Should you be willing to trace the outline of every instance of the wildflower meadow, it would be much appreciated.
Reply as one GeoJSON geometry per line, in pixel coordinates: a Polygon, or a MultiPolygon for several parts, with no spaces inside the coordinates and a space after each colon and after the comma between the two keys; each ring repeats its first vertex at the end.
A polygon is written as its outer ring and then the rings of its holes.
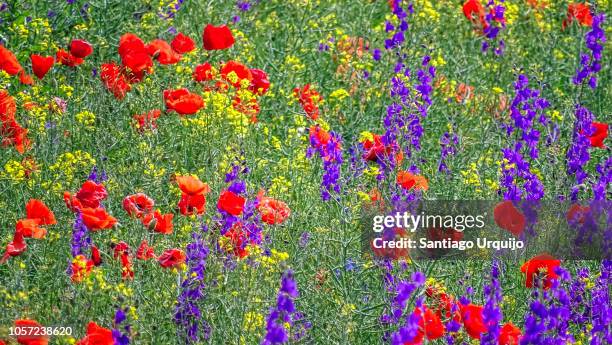
{"type": "Polygon", "coordinates": [[[597,0],[0,0],[0,345],[255,344],[521,344],[612,344],[612,144],[611,1],[597,0]]]}

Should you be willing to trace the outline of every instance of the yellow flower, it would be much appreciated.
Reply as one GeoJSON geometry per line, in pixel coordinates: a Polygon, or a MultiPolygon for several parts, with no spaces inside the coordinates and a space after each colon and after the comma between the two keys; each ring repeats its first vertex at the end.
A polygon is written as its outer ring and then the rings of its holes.
{"type": "Polygon", "coordinates": [[[20,162],[13,160],[9,160],[4,167],[5,172],[1,175],[3,175],[15,182],[19,182],[25,180],[26,170],[20,162]]]}
{"type": "Polygon", "coordinates": [[[252,332],[261,327],[264,325],[264,315],[260,313],[254,312],[247,312],[244,316],[243,326],[243,330],[247,332],[252,332]]]}
{"type": "Polygon", "coordinates": [[[80,112],[76,114],[75,118],[76,118],[77,122],[81,123],[85,128],[91,130],[95,128],[94,126],[96,118],[96,116],[91,112],[86,110],[80,112]]]}
{"type": "Polygon", "coordinates": [[[347,97],[351,96],[350,95],[345,89],[341,88],[334,91],[330,94],[330,98],[333,99],[340,101],[347,97]]]}

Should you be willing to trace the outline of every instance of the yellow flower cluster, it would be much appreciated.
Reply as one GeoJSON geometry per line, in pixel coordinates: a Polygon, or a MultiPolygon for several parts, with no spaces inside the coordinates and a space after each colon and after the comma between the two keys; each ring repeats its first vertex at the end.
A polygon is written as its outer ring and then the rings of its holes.
{"type": "Polygon", "coordinates": [[[236,134],[243,135],[247,133],[250,122],[250,119],[244,114],[233,107],[231,98],[227,94],[216,92],[206,92],[202,95],[204,100],[207,105],[205,113],[190,117],[182,118],[186,125],[198,129],[206,129],[212,120],[220,120],[230,125],[236,134]]]}
{"type": "Polygon", "coordinates": [[[4,166],[4,172],[0,176],[3,179],[9,179],[15,182],[20,182],[24,180],[26,175],[26,170],[24,166],[20,162],[13,160],[9,160],[4,166]]]}
{"type": "Polygon", "coordinates": [[[258,329],[262,327],[264,323],[264,315],[260,313],[256,312],[247,312],[244,316],[243,326],[243,330],[247,332],[253,332],[258,329]]]}
{"type": "Polygon", "coordinates": [[[271,256],[261,255],[258,257],[257,261],[260,262],[263,268],[269,269],[280,266],[279,265],[289,259],[289,254],[285,252],[280,252],[272,248],[270,255],[271,256]]]}
{"type": "Polygon", "coordinates": [[[4,70],[0,70],[0,89],[5,89],[9,87],[7,86],[10,86],[12,77],[5,71],[4,70]]]}
{"type": "Polygon", "coordinates": [[[53,42],[51,38],[52,30],[49,21],[45,18],[33,18],[30,22],[14,21],[9,30],[16,34],[21,41],[26,42],[36,42],[37,48],[44,50],[51,48],[53,50],[58,48],[53,42]]]}
{"type": "Polygon", "coordinates": [[[88,152],[77,150],[78,151],[64,153],[59,156],[55,163],[48,167],[53,174],[53,179],[55,182],[51,187],[51,182],[47,182],[43,183],[43,188],[50,188],[55,192],[59,192],[71,185],[74,181],[76,176],[80,176],[89,172],[96,162],[88,152]]]}
{"type": "Polygon", "coordinates": [[[76,120],[81,124],[87,129],[92,131],[95,127],[95,122],[96,118],[95,114],[89,111],[85,110],[80,112],[75,115],[76,120]]]}
{"type": "Polygon", "coordinates": [[[283,195],[288,192],[291,187],[292,187],[292,183],[288,179],[283,176],[278,176],[272,179],[272,183],[268,191],[269,194],[273,196],[279,196],[283,195]]]}
{"type": "Polygon", "coordinates": [[[414,3],[419,7],[420,7],[417,12],[419,17],[428,19],[426,21],[435,22],[435,23],[439,22],[440,16],[439,12],[435,9],[431,1],[427,0],[418,0],[414,3]]]}
{"type": "Polygon", "coordinates": [[[255,48],[254,44],[250,41],[242,31],[233,28],[232,33],[236,41],[236,45],[239,49],[237,60],[241,61],[245,61],[248,63],[252,63],[255,57],[254,52],[255,48]]]}
{"type": "Polygon", "coordinates": [[[287,64],[287,70],[295,72],[299,72],[305,69],[305,64],[301,62],[301,60],[296,56],[290,54],[286,56],[285,61],[286,66],[287,64]]]}

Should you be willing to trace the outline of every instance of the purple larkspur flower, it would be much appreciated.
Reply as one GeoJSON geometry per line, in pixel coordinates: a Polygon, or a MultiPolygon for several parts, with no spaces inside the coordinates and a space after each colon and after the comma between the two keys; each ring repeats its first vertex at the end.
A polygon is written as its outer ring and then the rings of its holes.
{"type": "Polygon", "coordinates": [[[575,339],[569,331],[569,322],[571,315],[571,305],[570,294],[566,288],[566,283],[570,281],[571,277],[568,271],[559,267],[555,269],[559,277],[552,281],[552,285],[549,290],[537,289],[533,291],[529,305],[529,309],[525,317],[524,333],[520,340],[520,345],[535,344],[559,344],[574,343],[575,339]]]}
{"type": "Polygon", "coordinates": [[[602,27],[605,20],[605,13],[600,13],[600,14],[593,16],[593,21],[591,29],[585,36],[585,44],[589,51],[589,54],[581,54],[580,62],[581,66],[576,72],[575,76],[573,78],[573,83],[578,85],[584,82],[582,81],[588,80],[589,87],[594,90],[597,86],[597,73],[601,70],[602,66],[601,63],[604,43],[606,42],[605,32],[602,27]]]}
{"type": "Polygon", "coordinates": [[[573,201],[577,200],[580,187],[588,177],[588,172],[584,169],[590,158],[590,154],[589,150],[591,145],[589,138],[593,133],[594,129],[592,125],[595,117],[588,108],[577,104],[575,112],[575,120],[572,135],[572,140],[566,156],[567,160],[567,173],[575,178],[575,185],[571,188],[570,199],[573,201]]]}
{"type": "Polygon", "coordinates": [[[544,195],[544,187],[542,181],[531,169],[531,162],[539,157],[538,146],[540,142],[540,129],[536,127],[538,123],[543,127],[550,123],[544,112],[550,105],[546,99],[541,97],[541,91],[529,88],[529,78],[524,75],[519,75],[515,85],[515,96],[510,106],[511,123],[501,125],[506,131],[506,135],[510,138],[509,147],[502,148],[503,158],[500,185],[504,191],[503,195],[505,200],[541,200],[544,195]]]}
{"type": "Polygon", "coordinates": [[[498,260],[494,260],[491,271],[491,279],[490,283],[484,287],[484,293],[486,297],[486,301],[482,313],[483,317],[483,321],[487,328],[487,332],[481,336],[481,344],[490,345],[497,345],[499,341],[500,330],[501,330],[500,324],[503,318],[503,314],[500,306],[503,300],[501,287],[499,279],[500,273],[500,264],[498,260]]]}
{"type": "Polygon", "coordinates": [[[612,323],[612,309],[610,289],[612,282],[612,261],[608,260],[603,260],[600,267],[600,275],[596,282],[594,287],[591,292],[592,297],[591,302],[591,321],[592,327],[590,334],[592,338],[591,345],[600,345],[612,343],[612,330],[609,328],[612,323]]]}
{"type": "MultiPolygon", "coordinates": [[[[391,344],[396,345],[400,345],[413,340],[417,337],[418,333],[420,314],[411,312],[413,309],[407,303],[412,299],[414,294],[425,282],[425,277],[423,273],[419,272],[414,272],[408,281],[400,281],[396,286],[394,299],[392,300],[391,313],[387,315],[387,319],[393,323],[399,325],[398,330],[390,335],[391,344]]],[[[417,299],[417,306],[422,303],[421,299],[417,299]]]]}
{"type": "Polygon", "coordinates": [[[332,193],[337,194],[341,193],[341,183],[340,179],[341,175],[341,168],[343,161],[342,144],[342,140],[341,136],[333,131],[330,131],[328,141],[324,142],[316,135],[309,134],[310,147],[307,149],[306,156],[307,158],[311,158],[314,154],[316,152],[323,162],[323,168],[324,172],[320,189],[321,191],[321,196],[324,201],[327,201],[331,199],[332,193]]]}
{"type": "Polygon", "coordinates": [[[87,228],[83,222],[82,218],[81,213],[77,211],[75,215],[75,220],[73,226],[71,245],[71,253],[74,258],[78,255],[84,255],[90,248],[92,244],[92,241],[87,228]]]}
{"type": "Polygon", "coordinates": [[[130,332],[130,325],[126,321],[126,314],[124,309],[120,308],[116,310],[114,318],[114,326],[112,330],[112,335],[115,345],[128,345],[130,342],[129,334],[130,332]]]}
{"type": "Polygon", "coordinates": [[[206,225],[202,225],[198,230],[192,232],[192,241],[187,245],[186,252],[186,264],[188,268],[185,278],[181,283],[181,290],[174,313],[174,321],[177,326],[177,331],[180,338],[187,344],[195,344],[209,338],[211,329],[207,322],[203,318],[198,304],[205,296],[205,286],[204,277],[209,249],[203,236],[207,231],[206,225]]]}
{"type": "Polygon", "coordinates": [[[251,5],[250,1],[240,0],[241,1],[237,1],[236,6],[240,11],[245,12],[251,9],[251,5]]]}
{"type": "Polygon", "coordinates": [[[438,167],[438,172],[443,172],[449,174],[450,170],[447,165],[446,160],[450,157],[448,156],[453,156],[457,154],[458,136],[454,132],[450,133],[446,132],[440,137],[440,161],[438,167]]]}
{"type": "Polygon", "coordinates": [[[483,30],[484,38],[482,45],[482,51],[487,52],[491,47],[496,55],[502,55],[505,47],[505,43],[503,39],[499,39],[500,32],[506,28],[504,13],[505,13],[504,0],[488,0],[486,14],[484,18],[487,24],[483,30]]]}
{"type": "Polygon", "coordinates": [[[297,320],[304,323],[305,319],[303,314],[297,311],[295,304],[295,299],[299,296],[299,292],[291,270],[287,270],[283,275],[278,293],[275,306],[271,308],[266,320],[266,333],[261,342],[262,345],[284,344],[289,342],[291,336],[285,326],[288,322],[289,326],[294,326],[297,320]]]}

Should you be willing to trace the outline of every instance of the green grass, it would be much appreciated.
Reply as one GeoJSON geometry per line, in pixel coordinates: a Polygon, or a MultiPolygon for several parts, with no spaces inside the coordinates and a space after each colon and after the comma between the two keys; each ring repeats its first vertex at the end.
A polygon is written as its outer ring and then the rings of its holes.
{"type": "MultiPolygon", "coordinates": [[[[18,101],[18,121],[28,129],[33,148],[22,156],[12,148],[0,148],[0,246],[10,242],[16,220],[25,216],[24,205],[31,198],[43,199],[59,219],[45,240],[28,240],[28,251],[0,268],[0,339],[4,338],[15,319],[30,317],[45,325],[72,326],[79,340],[90,320],[111,328],[114,311],[119,306],[134,306],[138,319],[130,316],[136,344],[177,344],[173,316],[179,274],[160,268],[156,262],[134,261],[135,280],[122,282],[119,261],[112,259],[111,243],[123,240],[135,250],[143,238],[154,244],[158,253],[171,247],[183,248],[190,240],[190,231],[216,215],[216,198],[225,187],[223,167],[235,157],[243,156],[251,171],[246,180],[253,195],[261,188],[279,187],[279,176],[292,184],[271,194],[291,206],[292,215],[284,225],[264,228],[271,248],[288,254],[290,259],[267,268],[243,259],[230,269],[221,253],[212,253],[207,262],[206,296],[200,305],[205,319],[213,329],[210,344],[257,344],[265,332],[265,324],[243,331],[246,312],[266,314],[275,301],[281,274],[286,268],[294,269],[300,292],[297,307],[313,325],[302,344],[379,344],[385,331],[378,318],[388,308],[390,296],[383,285],[383,271],[361,254],[360,201],[357,193],[377,187],[386,193],[390,187],[367,175],[347,181],[339,201],[322,202],[319,193],[322,170],[319,158],[304,160],[308,123],[296,101],[291,101],[292,88],[312,83],[325,99],[320,116],[343,137],[345,150],[358,141],[361,131],[384,132],[381,119],[392,101],[387,93],[395,57],[386,53],[381,62],[373,62],[370,52],[350,59],[349,71],[369,70],[370,79],[351,80],[349,74],[336,73],[340,61],[333,49],[323,53],[317,48],[329,35],[339,40],[337,29],[351,37],[363,37],[372,48],[383,48],[386,35],[380,28],[390,13],[386,1],[291,1],[265,0],[244,14],[232,28],[244,34],[232,49],[210,53],[200,49],[178,65],[192,68],[208,60],[213,65],[232,59],[266,71],[272,84],[271,93],[261,98],[259,120],[241,134],[222,116],[214,116],[214,104],[210,104],[196,116],[207,122],[206,126],[187,125],[174,113],[161,115],[156,133],[140,135],[132,126],[132,115],[163,108],[162,90],[182,87],[201,92],[189,73],[178,73],[174,66],[155,65],[155,72],[118,102],[91,72],[110,60],[119,61],[117,47],[120,35],[131,31],[147,42],[158,37],[171,41],[170,26],[191,36],[201,48],[201,33],[206,23],[227,23],[238,12],[233,1],[185,1],[172,22],[159,19],[157,1],[89,1],[88,20],[78,13],[85,0],[69,5],[65,1],[10,1],[12,10],[1,12],[0,37],[28,69],[30,53],[54,54],[56,47],[64,47],[74,38],[84,38],[93,44],[95,53],[76,69],[58,65],[37,85],[33,100],[43,105],[56,96],[67,100],[67,111],[60,115],[46,111],[43,121],[24,109],[20,92],[34,94],[33,89],[19,84],[15,77],[0,82],[18,101]],[[87,284],[73,284],[65,272],[69,262],[73,215],[63,204],[62,191],[75,192],[86,179],[91,165],[81,166],[67,176],[64,168],[51,170],[61,154],[78,150],[86,151],[108,175],[106,208],[121,221],[116,229],[92,234],[93,241],[103,250],[104,265],[96,271],[109,289],[103,289],[93,276],[91,290],[87,284]],[[151,235],[138,221],[130,219],[120,206],[125,195],[146,192],[163,212],[176,212],[173,235],[151,235]],[[200,221],[181,216],[174,210],[180,197],[172,180],[173,174],[194,173],[211,186],[206,213],[200,221]],[[30,179],[15,181],[4,167],[10,161],[21,162],[24,157],[33,157],[39,169],[30,179]],[[48,20],[53,30],[49,36],[36,34],[25,18],[46,18],[49,9],[58,14],[48,20]],[[76,120],[76,114],[86,109],[96,115],[95,127],[88,129],[76,120]],[[357,81],[356,93],[340,101],[328,98],[337,88],[349,89],[357,81]],[[307,247],[300,247],[299,240],[304,231],[312,235],[307,247]],[[287,56],[298,57],[301,69],[287,62],[287,56]],[[25,35],[11,28],[21,23],[29,30],[25,35]],[[46,121],[53,121],[56,126],[37,131],[46,121]],[[66,84],[74,88],[70,97],[61,88],[66,84]],[[344,269],[349,260],[357,265],[355,270],[344,269]]],[[[423,149],[413,162],[417,162],[430,187],[425,199],[498,199],[497,192],[484,181],[499,181],[500,150],[509,143],[490,109],[499,102],[496,86],[511,100],[517,73],[527,74],[559,114],[560,138],[552,147],[541,147],[541,158],[531,163],[542,175],[548,200],[568,193],[573,182],[565,172],[565,153],[570,142],[576,101],[588,106],[600,122],[609,122],[612,97],[608,41],[597,90],[579,89],[570,82],[584,47],[585,28],[574,25],[562,32],[561,27],[568,1],[557,1],[542,13],[542,21],[552,28],[540,31],[533,10],[520,0],[506,0],[519,8],[516,16],[503,35],[507,43],[506,55],[498,58],[480,53],[480,41],[461,12],[460,1],[430,1],[440,18],[411,16],[405,49],[411,69],[417,69],[423,55],[441,56],[446,64],[438,66],[438,77],[473,86],[474,100],[464,104],[448,100],[442,89],[437,88],[424,127],[423,149]],[[458,154],[447,161],[452,174],[438,174],[439,139],[452,123],[460,139],[458,154]],[[470,164],[479,183],[465,183],[470,164]]],[[[482,287],[487,283],[490,261],[416,261],[400,277],[420,268],[457,296],[463,295],[466,285],[476,288],[475,301],[483,303],[482,287]]],[[[501,285],[509,301],[504,307],[505,319],[521,325],[529,293],[517,263],[506,263],[501,285]]],[[[610,148],[592,150],[588,171],[610,156],[610,148]]],[[[597,271],[597,262],[567,262],[563,265],[572,271],[584,264],[597,271]]],[[[219,235],[212,230],[205,238],[212,248],[219,235]]],[[[421,14],[425,2],[417,0],[414,11],[421,14]]],[[[68,343],[68,338],[55,338],[52,343],[68,343]]],[[[343,172],[348,175],[351,166],[344,164],[343,172]]]]}

